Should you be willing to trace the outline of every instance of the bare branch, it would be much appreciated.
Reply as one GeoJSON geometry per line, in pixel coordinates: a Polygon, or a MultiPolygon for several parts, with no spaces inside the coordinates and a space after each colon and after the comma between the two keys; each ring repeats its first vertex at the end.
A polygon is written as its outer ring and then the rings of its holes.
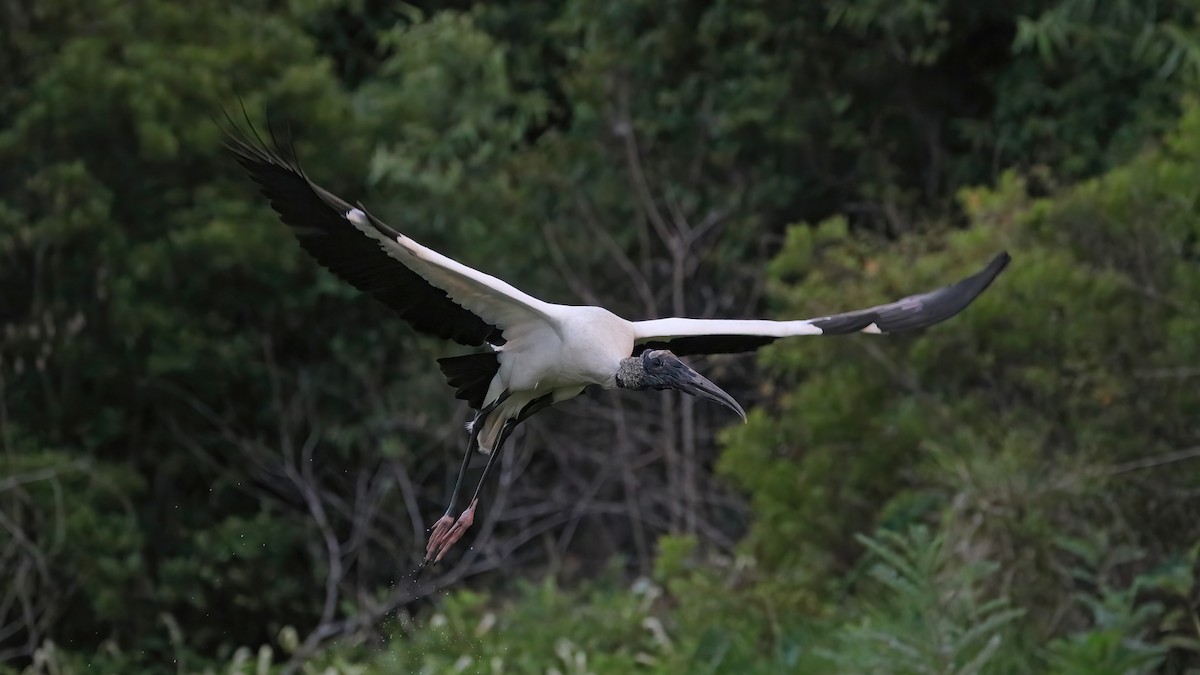
{"type": "Polygon", "coordinates": [[[632,284],[642,302],[646,316],[654,316],[657,312],[657,305],[651,285],[646,276],[625,253],[609,232],[599,222],[589,202],[581,192],[575,190],[575,201],[584,222],[593,236],[599,241],[616,265],[621,269],[632,284]]]}
{"type": "Polygon", "coordinates": [[[10,476],[0,480],[0,493],[28,484],[56,478],[63,472],[85,469],[89,464],[88,460],[80,459],[55,466],[10,476]]]}
{"type": "Polygon", "coordinates": [[[547,223],[543,223],[541,229],[543,240],[547,247],[556,270],[574,294],[587,304],[598,305],[602,304],[591,288],[580,279],[564,254],[553,228],[547,223]]]}
{"type": "Polygon", "coordinates": [[[1143,470],[1190,460],[1200,458],[1200,446],[1195,447],[1115,465],[1109,468],[1107,472],[1110,475],[1118,475],[1134,471],[1143,470]]]}

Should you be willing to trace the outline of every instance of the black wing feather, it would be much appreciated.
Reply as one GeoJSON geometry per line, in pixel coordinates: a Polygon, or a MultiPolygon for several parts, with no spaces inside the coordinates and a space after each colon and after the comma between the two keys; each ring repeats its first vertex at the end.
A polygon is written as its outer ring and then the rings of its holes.
{"type": "MultiPolygon", "coordinates": [[[[258,185],[284,223],[290,227],[304,250],[341,279],[393,309],[416,330],[465,345],[502,344],[501,332],[470,311],[453,302],[443,290],[432,285],[387,254],[378,243],[360,232],[344,216],[353,206],[310,181],[297,162],[285,159],[278,150],[272,149],[254,133],[254,141],[230,130],[225,145],[258,185]]],[[[378,228],[387,226],[367,214],[378,228]]]]}
{"type": "MultiPolygon", "coordinates": [[[[813,319],[808,322],[822,329],[823,335],[840,335],[863,331],[873,326],[881,333],[888,334],[919,330],[942,322],[960,312],[982,293],[1005,268],[1011,259],[1008,253],[1002,252],[993,258],[983,270],[953,285],[923,294],[910,296],[894,302],[870,308],[813,319]]],[[[752,351],[775,341],[778,337],[750,335],[701,335],[649,341],[635,345],[633,355],[638,355],[647,349],[666,349],[678,356],[701,354],[720,354],[752,351]]]]}
{"type": "Polygon", "coordinates": [[[907,297],[894,302],[866,309],[811,320],[812,324],[822,329],[823,334],[836,335],[862,331],[873,324],[881,333],[888,334],[919,330],[947,320],[963,310],[990,285],[1012,260],[1008,253],[1002,251],[983,270],[950,286],[926,293],[907,297]]]}
{"type": "Polygon", "coordinates": [[[481,409],[492,380],[499,369],[498,353],[492,352],[484,352],[451,357],[444,357],[437,360],[440,368],[449,385],[456,388],[455,397],[461,400],[467,401],[473,409],[481,409]]]}
{"type": "Polygon", "coordinates": [[[770,336],[738,335],[707,335],[705,336],[691,336],[679,337],[668,340],[657,340],[636,344],[632,355],[637,356],[647,349],[667,349],[677,356],[684,356],[700,354],[726,354],[753,351],[778,339],[770,336]]]}

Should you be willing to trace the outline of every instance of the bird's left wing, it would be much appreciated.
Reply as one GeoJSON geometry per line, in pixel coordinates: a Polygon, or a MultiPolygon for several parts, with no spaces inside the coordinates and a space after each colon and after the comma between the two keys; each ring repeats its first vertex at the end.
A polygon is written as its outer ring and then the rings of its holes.
{"type": "Polygon", "coordinates": [[[783,337],[806,335],[839,335],[857,332],[883,334],[906,332],[921,329],[942,322],[963,310],[990,285],[1010,261],[1010,255],[1002,252],[979,272],[950,286],[866,309],[804,320],[789,321],[670,318],[632,322],[636,336],[635,355],[648,348],[668,349],[677,355],[728,353],[751,351],[783,337]]]}
{"type": "Polygon", "coordinates": [[[504,332],[546,320],[548,304],[523,292],[501,280],[461,264],[417,243],[359,207],[355,207],[312,182],[295,160],[290,160],[259,138],[230,132],[226,145],[259,186],[283,222],[290,227],[304,249],[340,278],[395,310],[417,330],[468,345],[504,344],[504,332]]]}

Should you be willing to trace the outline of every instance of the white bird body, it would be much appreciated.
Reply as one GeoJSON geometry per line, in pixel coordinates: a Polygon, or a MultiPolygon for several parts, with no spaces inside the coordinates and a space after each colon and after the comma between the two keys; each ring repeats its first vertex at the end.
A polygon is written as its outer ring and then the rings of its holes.
{"type": "Polygon", "coordinates": [[[501,367],[497,377],[503,381],[504,388],[515,391],[531,388],[548,386],[557,389],[574,385],[599,385],[607,390],[616,387],[615,376],[620,361],[629,357],[633,350],[635,334],[630,322],[601,307],[587,306],[549,305],[545,322],[536,329],[521,334],[497,348],[501,367]]]}
{"type": "Polygon", "coordinates": [[[260,140],[231,135],[228,147],[258,183],[283,222],[292,228],[303,248],[340,277],[389,306],[418,330],[473,346],[489,345],[492,351],[438,360],[449,383],[478,413],[469,427],[471,437],[449,509],[435,527],[428,545],[426,561],[439,559],[472,522],[474,504],[456,521],[450,518],[470,455],[475,448],[491,453],[484,476],[509,432],[517,424],[543,408],[579,395],[586,387],[678,390],[723,404],[744,417],[745,413],[733,398],[676,358],[688,354],[750,351],[780,338],[808,335],[906,332],[936,324],[958,313],[985,290],[1010,260],[1006,253],[999,254],[983,270],[951,286],[871,308],[809,319],[787,321],[675,318],[628,321],[601,307],[552,304],[528,295],[508,283],[435,252],[311,182],[300,167],[260,140]]]}
{"type": "Polygon", "coordinates": [[[499,367],[489,386],[483,405],[491,404],[507,391],[512,393],[485,422],[479,438],[480,452],[491,452],[504,422],[518,417],[529,403],[550,394],[555,404],[579,395],[587,386],[596,385],[608,390],[616,387],[615,375],[621,361],[633,351],[634,333],[629,322],[600,307],[560,305],[545,303],[544,320],[496,348],[499,367]]]}
{"type": "Polygon", "coordinates": [[[552,304],[528,295],[497,278],[475,270],[423,246],[402,233],[392,238],[372,225],[364,211],[352,207],[345,218],[362,233],[376,240],[384,251],[433,285],[449,290],[455,302],[496,326],[503,326],[505,343],[494,347],[499,365],[482,403],[486,406],[495,402],[506,392],[512,393],[485,421],[479,437],[479,451],[489,454],[505,421],[516,418],[531,401],[550,394],[554,404],[573,398],[592,384],[609,390],[616,387],[615,375],[620,361],[632,354],[636,332],[632,323],[601,307],[552,304]]]}

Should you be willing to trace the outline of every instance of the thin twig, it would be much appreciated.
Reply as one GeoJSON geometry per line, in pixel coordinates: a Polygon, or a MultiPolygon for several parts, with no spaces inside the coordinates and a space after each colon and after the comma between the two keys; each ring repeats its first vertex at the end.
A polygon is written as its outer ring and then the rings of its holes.
{"type": "Polygon", "coordinates": [[[1107,472],[1110,475],[1118,475],[1134,471],[1138,471],[1189,460],[1200,458],[1200,446],[1190,448],[1115,465],[1109,468],[1107,472]]]}

